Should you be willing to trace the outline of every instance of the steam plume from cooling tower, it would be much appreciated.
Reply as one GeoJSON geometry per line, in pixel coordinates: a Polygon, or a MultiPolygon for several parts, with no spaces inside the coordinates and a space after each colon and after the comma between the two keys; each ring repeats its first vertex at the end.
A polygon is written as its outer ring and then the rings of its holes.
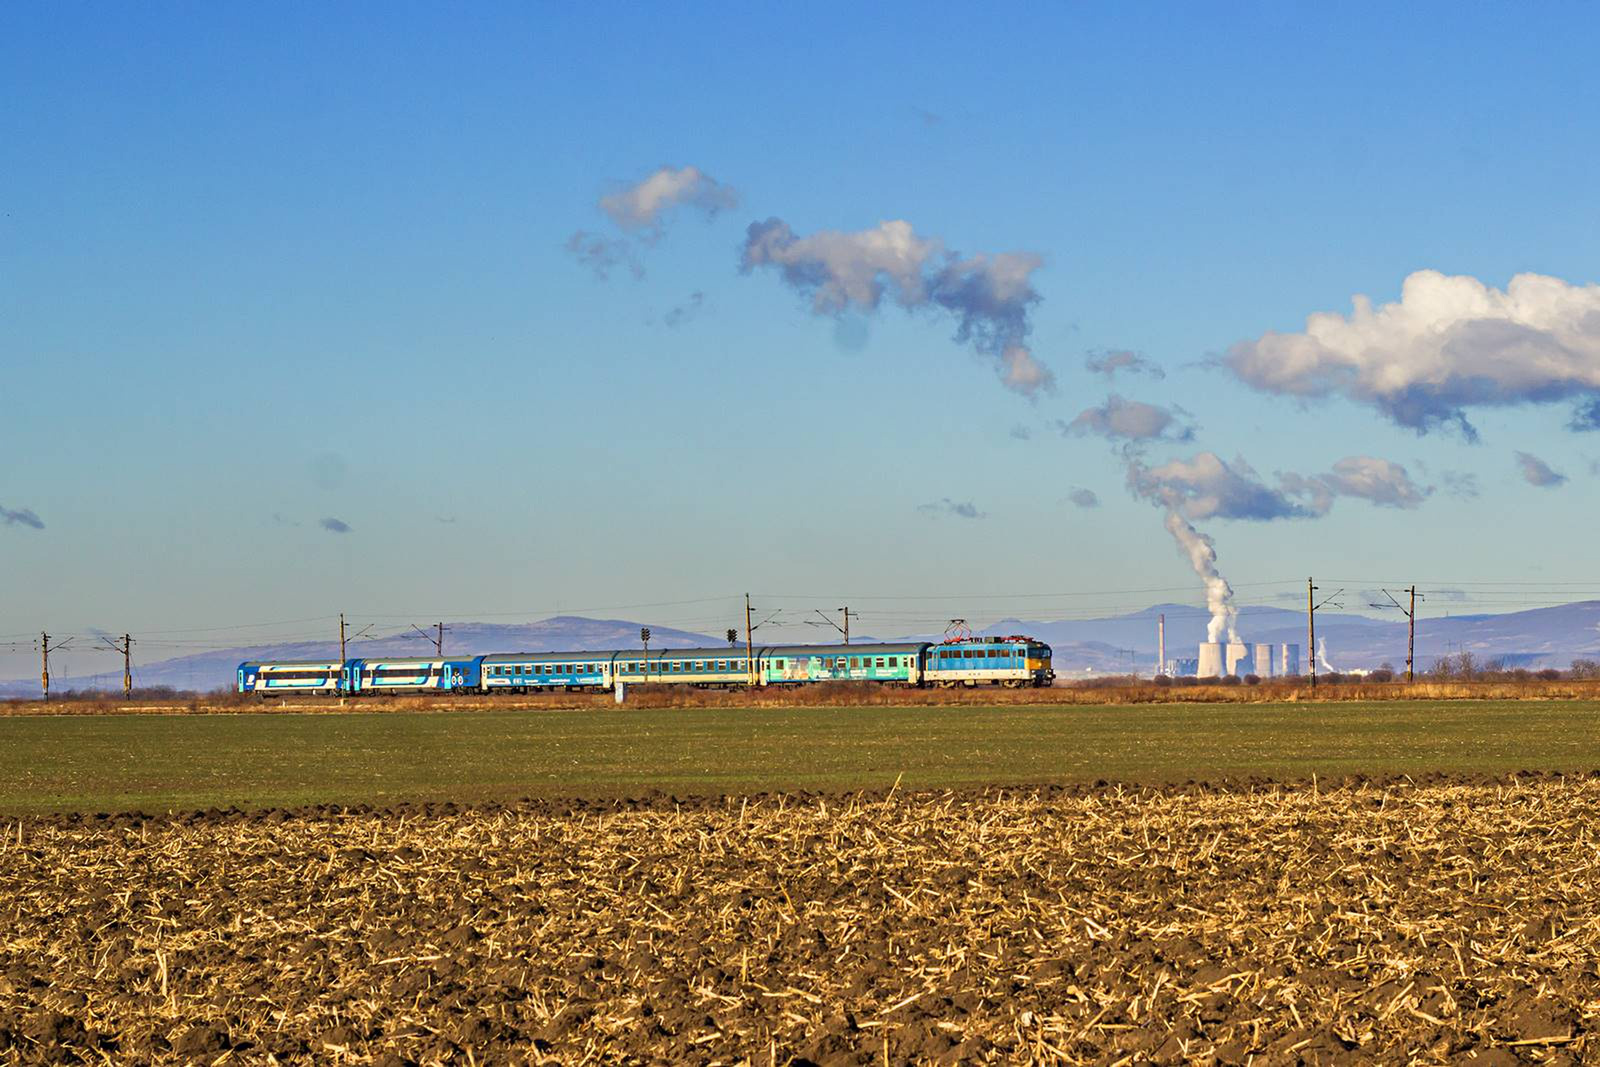
{"type": "Polygon", "coordinates": [[[1327,643],[1325,637],[1319,637],[1317,643],[1316,657],[1322,668],[1325,672],[1332,673],[1338,673],[1336,668],[1330,663],[1327,657],[1327,643]]]}
{"type": "Polygon", "coordinates": [[[1207,641],[1213,643],[1221,641],[1225,633],[1229,642],[1239,642],[1236,628],[1237,610],[1232,602],[1233,592],[1228,582],[1221,576],[1216,567],[1216,552],[1211,538],[1203,534],[1173,509],[1166,511],[1165,526],[1202,580],[1206,591],[1207,606],[1211,613],[1207,631],[1207,641]]]}

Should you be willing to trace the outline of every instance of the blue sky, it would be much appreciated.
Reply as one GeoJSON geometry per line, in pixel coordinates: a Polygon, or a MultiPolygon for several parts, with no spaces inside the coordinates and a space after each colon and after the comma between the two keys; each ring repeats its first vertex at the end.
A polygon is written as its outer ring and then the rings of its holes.
{"type": "Polygon", "coordinates": [[[1219,568],[1241,591],[1287,595],[1305,574],[1507,585],[1541,600],[1541,582],[1589,580],[1599,435],[1565,428],[1587,386],[1535,404],[1511,390],[1465,408],[1479,440],[1439,423],[1419,433],[1355,392],[1287,396],[1217,362],[1237,345],[1305,329],[1307,315],[1395,301],[1413,271],[1468,277],[1497,292],[1523,271],[1553,277],[1589,300],[1600,239],[1592,5],[1261,5],[956,7],[488,5],[5,6],[0,17],[0,265],[0,364],[6,396],[0,504],[13,519],[0,524],[0,632],[173,631],[325,617],[486,617],[710,599],[674,608],[612,612],[715,629],[745,589],[801,612],[802,598],[919,597],[928,617],[1076,610],[1097,589],[1108,609],[1203,595],[1162,521],[1173,505],[1215,542],[1219,568]],[[748,225],[776,217],[801,237],[904,220],[944,255],[1033,254],[1025,343],[1056,384],[1026,396],[999,381],[994,355],[957,339],[954,313],[929,304],[823,311],[770,263],[739,270],[748,225]],[[1422,497],[1403,507],[1337,494],[1331,506],[1269,521],[1129,492],[1127,442],[1058,430],[1112,393],[1184,414],[1190,439],[1133,442],[1145,470],[1209,451],[1277,493],[1280,473],[1314,476],[1355,455],[1397,463],[1422,497]],[[644,234],[621,229],[599,204],[660,169],[691,166],[738,201],[712,214],[681,203],[644,234]],[[628,243],[643,271],[598,278],[566,248],[576,230],[628,243]],[[1166,377],[1094,375],[1084,360],[1109,350],[1139,353],[1166,377]],[[1532,485],[1517,452],[1535,455],[1567,481],[1532,485]]]}

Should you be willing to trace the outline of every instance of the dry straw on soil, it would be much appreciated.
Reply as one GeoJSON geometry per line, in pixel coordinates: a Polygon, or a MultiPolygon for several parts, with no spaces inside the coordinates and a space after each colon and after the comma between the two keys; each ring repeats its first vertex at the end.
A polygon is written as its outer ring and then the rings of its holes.
{"type": "Polygon", "coordinates": [[[1354,783],[1337,788],[1107,789],[863,797],[770,796],[691,804],[523,805],[490,811],[436,809],[19,820],[0,828],[0,1060],[27,1062],[545,1062],[860,1063],[1042,1061],[1111,1063],[1572,1062],[1590,1057],[1600,1003],[1600,890],[1594,834],[1600,779],[1354,783]]]}
{"type": "MultiPolygon", "coordinates": [[[[1414,684],[1350,682],[1321,685],[1314,691],[1302,683],[1269,682],[1258,685],[1204,685],[1158,686],[1147,681],[1124,684],[1058,685],[1048,688],[1015,690],[989,686],[951,689],[919,689],[861,683],[823,683],[790,688],[703,690],[681,685],[629,688],[626,708],[758,707],[1115,705],[1436,700],[1600,700],[1600,679],[1550,681],[1418,681],[1414,684]]],[[[540,692],[526,695],[460,696],[445,694],[351,698],[306,697],[266,700],[235,694],[215,694],[178,701],[105,699],[44,702],[34,701],[0,702],[0,715],[197,714],[207,713],[521,709],[552,710],[614,707],[611,692],[540,692]]]]}

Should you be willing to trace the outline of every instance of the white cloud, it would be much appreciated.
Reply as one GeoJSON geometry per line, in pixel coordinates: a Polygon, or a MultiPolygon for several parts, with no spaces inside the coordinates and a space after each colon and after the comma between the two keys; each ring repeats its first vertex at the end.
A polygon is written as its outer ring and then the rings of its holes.
{"type": "MultiPolygon", "coordinates": [[[[1600,285],[1574,285],[1557,278],[1529,273],[1515,276],[1503,292],[1469,276],[1449,276],[1425,269],[1407,277],[1399,301],[1375,306],[1366,296],[1356,296],[1349,316],[1325,311],[1309,316],[1303,333],[1272,333],[1231,347],[1222,362],[1244,382],[1263,391],[1302,397],[1342,396],[1374,407],[1398,424],[1420,431],[1454,423],[1469,437],[1477,436],[1466,417],[1466,408],[1586,399],[1600,393],[1600,285]]],[[[1573,425],[1583,427],[1593,407],[1581,407],[1573,425]]]]}
{"type": "Polygon", "coordinates": [[[565,242],[568,253],[602,280],[608,279],[612,271],[623,267],[637,280],[645,275],[639,252],[660,239],[669,215],[680,206],[697,210],[709,218],[737,205],[738,195],[732,187],[718,182],[694,166],[678,168],[662,167],[643,179],[599,198],[598,206],[625,235],[619,238],[579,229],[565,242]]]}
{"type": "Polygon", "coordinates": [[[1308,477],[1291,474],[1279,474],[1279,486],[1290,495],[1310,498],[1310,509],[1320,516],[1331,508],[1334,498],[1341,496],[1363,499],[1375,505],[1405,509],[1417,508],[1433,491],[1433,487],[1418,486],[1410,477],[1405,467],[1388,460],[1367,456],[1352,456],[1337,461],[1330,472],[1308,477]]]}
{"type": "Polygon", "coordinates": [[[1262,521],[1291,518],[1311,518],[1326,515],[1337,497],[1361,499],[1378,506],[1408,509],[1418,507],[1434,489],[1417,485],[1402,465],[1370,456],[1350,456],[1336,462],[1329,472],[1307,476],[1279,472],[1276,487],[1270,486],[1240,457],[1229,464],[1212,452],[1201,452],[1187,460],[1178,459],[1153,468],[1145,466],[1136,456],[1128,459],[1128,485],[1135,495],[1157,503],[1193,522],[1216,518],[1262,521]]]}
{"type": "Polygon", "coordinates": [[[1092,354],[1085,360],[1085,366],[1088,371],[1112,379],[1119,372],[1145,375],[1157,379],[1164,379],[1165,373],[1161,367],[1137,353],[1126,350],[1111,350],[1092,354]]]}
{"type": "Polygon", "coordinates": [[[737,192],[730,186],[718,182],[693,165],[675,169],[663,166],[642,180],[600,199],[599,206],[619,228],[629,232],[659,228],[666,213],[681,204],[698,209],[709,217],[738,204],[737,192]]]}
{"type": "Polygon", "coordinates": [[[771,218],[749,225],[742,255],[742,269],[748,272],[764,266],[778,270],[785,283],[809,297],[813,314],[836,315],[849,311],[875,312],[887,299],[907,310],[940,308],[955,317],[957,340],[994,359],[998,376],[1007,387],[1028,396],[1053,387],[1054,374],[1035,357],[1025,341],[1030,331],[1029,310],[1040,298],[1030,281],[1043,260],[1030,252],[964,255],[947,250],[939,239],[919,236],[908,221],[888,220],[871,229],[851,232],[825,230],[801,237],[783,219],[771,218]]]}
{"type": "Polygon", "coordinates": [[[1159,439],[1180,442],[1192,440],[1194,434],[1193,427],[1182,422],[1183,411],[1127,399],[1115,393],[1108,396],[1104,404],[1083,410],[1070,423],[1060,424],[1063,431],[1076,434],[1091,434],[1113,440],[1148,441],[1159,439]]]}
{"type": "Polygon", "coordinates": [[[1159,504],[1188,520],[1200,521],[1212,518],[1244,519],[1261,521],[1309,516],[1314,513],[1292,501],[1282,492],[1267,486],[1244,460],[1237,458],[1231,465],[1209,451],[1198,453],[1189,460],[1175,460],[1150,469],[1135,457],[1128,460],[1128,485],[1135,495],[1159,504]]]}

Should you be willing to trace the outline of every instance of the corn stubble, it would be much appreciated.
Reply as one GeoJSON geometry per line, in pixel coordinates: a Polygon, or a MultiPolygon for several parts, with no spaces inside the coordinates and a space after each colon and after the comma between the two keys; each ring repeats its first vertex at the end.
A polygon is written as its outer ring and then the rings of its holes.
{"type": "Polygon", "coordinates": [[[1591,1032],[1600,1013],[1600,902],[1594,834],[1600,779],[1529,778],[1326,783],[830,796],[772,795],[694,802],[526,803],[488,810],[451,807],[37,819],[0,823],[0,1060],[26,1062],[732,1063],[1079,1062],[1105,1063],[1576,1062],[1596,1055],[1591,1032]]]}

